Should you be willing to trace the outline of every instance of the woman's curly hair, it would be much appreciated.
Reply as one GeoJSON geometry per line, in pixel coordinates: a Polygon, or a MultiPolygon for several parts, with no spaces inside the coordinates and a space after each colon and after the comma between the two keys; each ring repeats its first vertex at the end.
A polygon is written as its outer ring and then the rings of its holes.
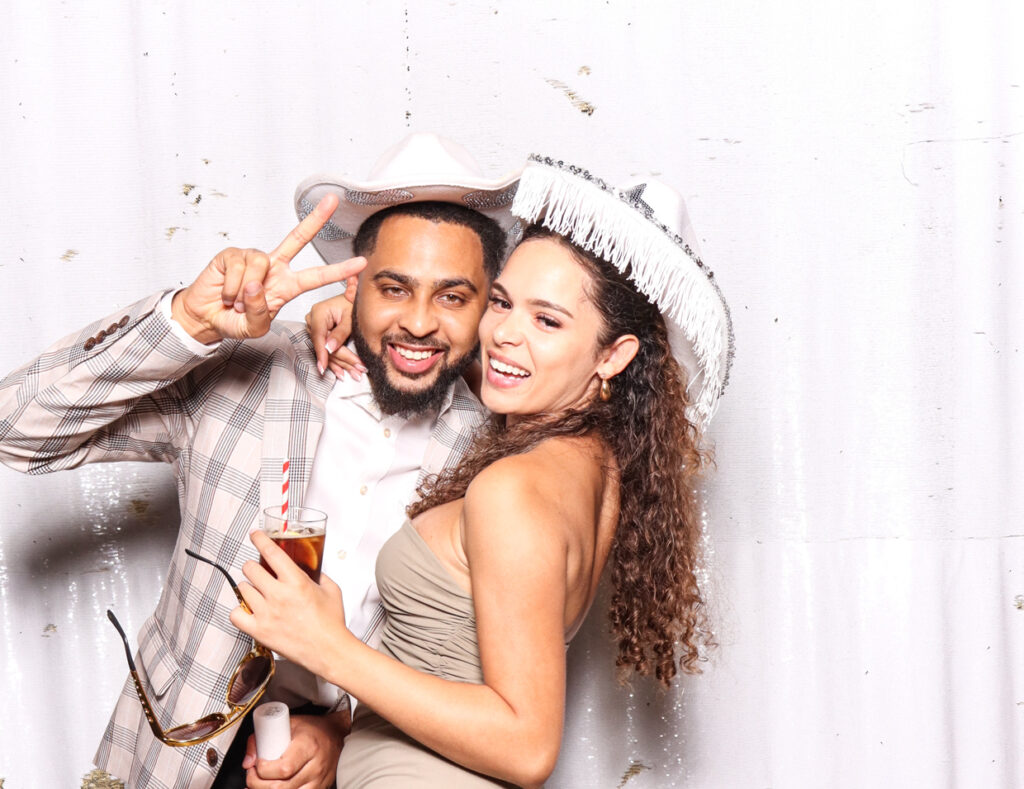
{"type": "Polygon", "coordinates": [[[619,335],[634,334],[639,340],[639,351],[626,369],[610,381],[613,392],[608,402],[596,399],[584,410],[571,411],[554,419],[544,415],[506,427],[504,417],[495,417],[484,427],[461,463],[420,486],[420,499],[408,509],[411,517],[430,508],[461,497],[477,474],[499,458],[526,452],[548,438],[597,433],[613,452],[621,472],[620,513],[610,559],[612,590],[609,617],[619,650],[616,665],[625,671],[654,676],[667,687],[677,672],[676,652],[679,648],[678,666],[687,673],[698,673],[702,650],[713,645],[696,576],[701,542],[700,507],[696,484],[710,457],[702,447],[698,430],[687,418],[684,374],[670,350],[665,323],[660,313],[612,264],[580,248],[548,229],[535,225],[525,231],[522,242],[538,238],[551,239],[567,247],[591,277],[587,295],[602,315],[604,330],[597,347],[608,347],[619,335]]]}

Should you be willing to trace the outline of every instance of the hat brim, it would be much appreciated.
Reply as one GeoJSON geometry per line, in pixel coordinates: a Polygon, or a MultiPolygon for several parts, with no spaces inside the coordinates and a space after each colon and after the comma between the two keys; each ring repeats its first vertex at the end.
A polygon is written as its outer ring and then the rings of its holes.
{"type": "Polygon", "coordinates": [[[456,182],[426,179],[415,183],[381,182],[360,182],[344,177],[317,175],[307,178],[297,187],[294,200],[296,213],[300,220],[309,214],[321,199],[331,193],[338,195],[339,204],[332,216],[313,240],[313,245],[326,263],[333,263],[353,257],[352,242],[359,228],[368,217],[381,210],[400,204],[433,201],[452,203],[473,209],[496,221],[507,234],[516,221],[510,209],[519,182],[519,172],[513,172],[496,179],[466,177],[456,182]]]}

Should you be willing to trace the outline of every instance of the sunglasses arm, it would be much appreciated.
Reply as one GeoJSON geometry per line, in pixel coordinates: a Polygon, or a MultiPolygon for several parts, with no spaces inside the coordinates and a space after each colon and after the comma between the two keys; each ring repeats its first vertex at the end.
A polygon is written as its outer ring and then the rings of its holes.
{"type": "Polygon", "coordinates": [[[185,553],[192,558],[210,565],[218,570],[225,577],[233,591],[241,606],[246,612],[251,614],[252,612],[242,596],[240,590],[234,580],[226,570],[218,564],[186,548],[185,553]]]}
{"type": "Polygon", "coordinates": [[[108,609],[107,616],[121,636],[134,685],[148,722],[155,737],[162,742],[167,742],[166,736],[156,719],[155,714],[144,690],[136,668],[125,632],[112,611],[108,609]]]}
{"type": "MultiPolygon", "coordinates": [[[[111,610],[107,608],[107,614],[108,618],[116,628],[123,642],[127,660],[132,674],[136,676],[136,667],[133,660],[128,640],[122,627],[111,610]]],[[[136,678],[136,683],[139,681],[136,678]]]]}

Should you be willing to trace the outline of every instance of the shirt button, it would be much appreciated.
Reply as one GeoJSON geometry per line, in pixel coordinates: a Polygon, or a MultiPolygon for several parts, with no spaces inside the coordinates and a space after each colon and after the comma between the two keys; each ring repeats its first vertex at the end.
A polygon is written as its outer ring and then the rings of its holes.
{"type": "Polygon", "coordinates": [[[85,341],[84,346],[84,350],[89,351],[93,349],[97,344],[95,337],[90,337],[85,341]]]}
{"type": "Polygon", "coordinates": [[[218,762],[218,755],[216,750],[212,747],[207,750],[206,754],[206,758],[207,762],[211,767],[215,767],[218,762]]]}
{"type": "Polygon", "coordinates": [[[364,495],[368,492],[368,488],[366,485],[362,485],[359,490],[360,495],[364,495]]]}
{"type": "Polygon", "coordinates": [[[389,428],[385,428],[383,432],[385,438],[389,438],[391,436],[391,432],[389,428]]]}
{"type": "Polygon", "coordinates": [[[112,335],[117,332],[119,328],[119,324],[115,322],[110,325],[106,330],[108,335],[112,335]]]}
{"type": "Polygon", "coordinates": [[[118,327],[123,328],[128,324],[129,320],[129,316],[125,315],[118,322],[118,327]]]}
{"type": "Polygon", "coordinates": [[[342,560],[346,559],[347,555],[347,551],[343,549],[342,549],[337,552],[337,559],[342,560]]]}

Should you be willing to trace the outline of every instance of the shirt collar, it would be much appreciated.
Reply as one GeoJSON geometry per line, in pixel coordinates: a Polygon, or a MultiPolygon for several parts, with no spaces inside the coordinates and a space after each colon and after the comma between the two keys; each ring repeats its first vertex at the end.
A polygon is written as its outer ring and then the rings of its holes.
{"type": "MultiPolygon", "coordinates": [[[[347,375],[343,378],[336,378],[331,395],[343,399],[350,400],[379,421],[385,418],[374,397],[366,374],[364,373],[361,380],[355,380],[351,375],[347,375]]],[[[451,407],[453,402],[455,389],[461,380],[454,385],[449,387],[446,392],[437,416],[445,414],[451,407]]]]}

